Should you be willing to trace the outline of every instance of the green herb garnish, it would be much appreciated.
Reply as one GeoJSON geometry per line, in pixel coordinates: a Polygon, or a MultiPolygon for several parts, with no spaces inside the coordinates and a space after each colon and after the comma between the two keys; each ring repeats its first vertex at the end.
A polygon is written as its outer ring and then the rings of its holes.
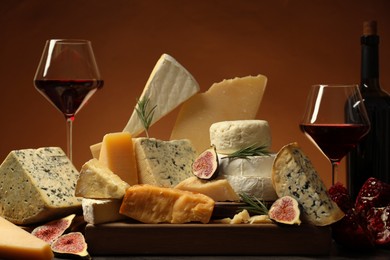
{"type": "Polygon", "coordinates": [[[137,103],[136,110],[137,114],[140,119],[142,123],[147,137],[149,137],[148,132],[148,130],[151,124],[154,114],[157,105],[156,105],[149,110],[148,111],[149,98],[144,97],[142,100],[138,100],[137,103]]]}
{"type": "Polygon", "coordinates": [[[221,158],[246,158],[250,156],[254,156],[269,155],[269,151],[268,151],[266,146],[260,146],[252,145],[245,148],[241,149],[226,156],[221,158]]]}
{"type": "Polygon", "coordinates": [[[248,205],[241,207],[241,209],[245,209],[249,212],[253,213],[254,214],[264,215],[268,215],[268,209],[265,205],[265,203],[261,201],[257,198],[255,197],[251,197],[244,193],[245,194],[240,194],[242,201],[246,204],[248,205]]]}

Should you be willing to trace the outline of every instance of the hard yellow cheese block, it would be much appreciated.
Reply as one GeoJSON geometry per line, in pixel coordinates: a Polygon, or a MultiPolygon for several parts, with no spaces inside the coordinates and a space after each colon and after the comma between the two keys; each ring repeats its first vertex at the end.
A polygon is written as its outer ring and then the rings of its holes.
{"type": "Polygon", "coordinates": [[[110,133],[105,135],[103,139],[101,150],[100,149],[99,161],[117,175],[124,181],[130,185],[138,184],[138,178],[134,147],[131,134],[128,132],[119,132],[117,133],[110,133]]]}
{"type": "Polygon", "coordinates": [[[262,75],[257,76],[250,76],[225,80],[221,82],[213,84],[207,92],[196,94],[184,103],[180,110],[170,138],[171,140],[180,139],[189,139],[199,154],[210,146],[209,130],[211,125],[216,122],[234,120],[242,120],[255,119],[263,97],[267,81],[266,77],[262,75]]]}
{"type": "Polygon", "coordinates": [[[0,218],[0,259],[43,259],[41,260],[49,259],[53,259],[54,256],[51,249],[50,245],[42,240],[32,235],[26,231],[17,226],[1,217],[0,218]]]}

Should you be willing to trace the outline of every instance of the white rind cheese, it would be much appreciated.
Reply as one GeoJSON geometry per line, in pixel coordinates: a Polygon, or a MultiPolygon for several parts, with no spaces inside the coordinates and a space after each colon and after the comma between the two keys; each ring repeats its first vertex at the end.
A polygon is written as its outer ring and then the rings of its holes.
{"type": "Polygon", "coordinates": [[[149,184],[162,187],[173,187],[187,178],[193,176],[192,171],[192,164],[196,158],[196,152],[189,140],[180,140],[164,141],[152,138],[135,138],[134,141],[137,165],[138,169],[139,184],[149,184]]]}
{"type": "Polygon", "coordinates": [[[259,199],[267,201],[273,201],[277,199],[277,195],[273,187],[271,178],[272,174],[272,166],[276,155],[272,154],[265,156],[249,156],[246,158],[224,158],[227,156],[225,155],[218,154],[219,160],[219,172],[222,177],[228,180],[231,185],[237,194],[242,194],[244,193],[251,196],[254,196],[259,199]]]}
{"type": "Polygon", "coordinates": [[[36,149],[12,150],[0,166],[0,215],[12,222],[16,224],[29,224],[47,221],[56,218],[74,213],[81,209],[81,199],[74,197],[76,183],[79,176],[79,173],[62,150],[57,147],[47,147],[36,149]]]}
{"type": "Polygon", "coordinates": [[[344,215],[344,214],[334,201],[332,201],[328,194],[325,186],[309,159],[301,150],[296,143],[292,143],[283,147],[278,153],[274,161],[272,179],[275,190],[279,197],[282,197],[287,195],[293,197],[298,201],[306,215],[308,221],[315,225],[320,226],[329,225],[341,219],[344,215]]]}
{"type": "MultiPolygon", "coordinates": [[[[156,64],[148,80],[139,100],[146,98],[149,100],[150,109],[155,106],[154,115],[151,124],[152,125],[161,118],[173,110],[182,103],[198,92],[200,88],[193,76],[180,64],[172,57],[166,54],[163,54],[156,64]]],[[[126,131],[131,133],[134,138],[144,131],[144,127],[137,114],[136,110],[134,110],[126,126],[123,131],[126,131]]]]}
{"type": "Polygon", "coordinates": [[[92,224],[99,224],[118,221],[126,218],[126,216],[119,214],[119,210],[123,200],[115,199],[101,199],[103,200],[83,198],[82,202],[82,206],[84,219],[87,223],[92,224]]]}
{"type": "Polygon", "coordinates": [[[268,150],[271,146],[271,131],[268,122],[264,120],[237,120],[233,121],[224,121],[215,123],[210,126],[210,138],[211,144],[215,146],[218,153],[225,154],[229,154],[237,151],[251,146],[264,147],[268,150]]]}

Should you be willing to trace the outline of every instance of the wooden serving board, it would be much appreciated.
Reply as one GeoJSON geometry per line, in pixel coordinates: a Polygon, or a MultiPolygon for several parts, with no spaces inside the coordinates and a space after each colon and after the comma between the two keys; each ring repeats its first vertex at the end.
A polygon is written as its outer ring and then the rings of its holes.
{"type": "Polygon", "coordinates": [[[274,224],[147,224],[122,222],[97,225],[87,224],[85,231],[85,235],[89,253],[93,256],[98,255],[328,255],[331,250],[331,227],[317,227],[305,224],[298,226],[281,226],[274,224]]]}

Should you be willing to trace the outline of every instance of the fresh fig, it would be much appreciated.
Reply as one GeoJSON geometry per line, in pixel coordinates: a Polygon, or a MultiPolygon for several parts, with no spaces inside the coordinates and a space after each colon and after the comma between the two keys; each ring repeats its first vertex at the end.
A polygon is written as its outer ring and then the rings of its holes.
{"type": "Polygon", "coordinates": [[[192,166],[193,174],[199,178],[201,179],[208,180],[216,178],[218,174],[219,164],[217,153],[215,147],[216,146],[211,146],[211,147],[207,149],[198,156],[194,162],[192,166]]]}
{"type": "Polygon", "coordinates": [[[271,206],[268,213],[270,219],[271,219],[279,223],[292,225],[295,224],[299,225],[301,223],[300,218],[300,212],[299,205],[296,199],[290,196],[285,196],[278,198],[271,206]]]}
{"type": "Polygon", "coordinates": [[[70,226],[72,222],[75,217],[75,213],[66,217],[60,219],[54,220],[42,225],[35,228],[31,233],[32,234],[50,244],[56,239],[64,233],[70,226]]]}
{"type": "Polygon", "coordinates": [[[82,258],[89,259],[90,257],[87,251],[87,245],[84,237],[81,232],[71,232],[57,238],[51,245],[52,251],[56,257],[65,258],[82,258]]]}

